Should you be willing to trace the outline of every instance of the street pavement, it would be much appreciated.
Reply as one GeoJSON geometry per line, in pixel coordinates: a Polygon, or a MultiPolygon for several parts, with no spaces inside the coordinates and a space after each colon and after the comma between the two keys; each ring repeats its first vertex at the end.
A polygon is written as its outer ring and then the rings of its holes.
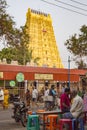
{"type": "MultiPolygon", "coordinates": [[[[11,117],[12,115],[12,105],[10,105],[10,106],[7,110],[3,110],[0,106],[0,130],[26,130],[26,127],[23,127],[21,123],[19,122],[20,123],[15,122],[15,120],[11,117]]],[[[85,130],[87,130],[87,123],[85,126],[85,130]]],[[[37,108],[33,109],[36,110],[36,109],[37,108]]]]}
{"type": "Polygon", "coordinates": [[[26,127],[24,127],[20,124],[22,123],[16,123],[14,119],[11,118],[12,114],[12,109],[10,106],[7,110],[3,110],[0,106],[0,130],[26,130],[26,127]]]}
{"type": "MultiPolygon", "coordinates": [[[[10,108],[3,110],[3,109],[0,105],[0,130],[26,130],[26,127],[23,127],[21,123],[19,122],[20,123],[15,122],[15,120],[11,117],[13,113],[12,112],[12,107],[13,107],[11,103],[9,107],[10,108]]],[[[38,104],[39,107],[37,108],[38,107],[33,107],[35,108],[31,107],[32,111],[35,111],[39,108],[40,109],[44,108],[43,107],[43,103],[38,104]]]]}

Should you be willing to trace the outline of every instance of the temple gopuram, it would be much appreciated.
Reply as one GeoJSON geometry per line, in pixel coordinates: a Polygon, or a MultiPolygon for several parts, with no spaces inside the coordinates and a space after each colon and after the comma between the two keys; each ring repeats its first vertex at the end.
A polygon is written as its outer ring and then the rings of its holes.
{"type": "Polygon", "coordinates": [[[33,50],[32,54],[33,58],[33,62],[35,58],[36,58],[40,59],[37,61],[37,66],[40,67],[47,67],[60,68],[64,68],[61,60],[59,52],[56,41],[53,28],[52,24],[52,20],[50,14],[48,14],[38,11],[34,10],[29,8],[27,13],[26,16],[27,17],[26,20],[26,26],[28,27],[27,31],[29,35],[30,39],[29,40],[29,49],[33,50]]]}

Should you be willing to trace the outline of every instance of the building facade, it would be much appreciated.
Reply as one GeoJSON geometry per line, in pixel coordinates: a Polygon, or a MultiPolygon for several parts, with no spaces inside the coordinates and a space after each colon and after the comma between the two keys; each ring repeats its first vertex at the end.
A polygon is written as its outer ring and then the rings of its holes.
{"type": "MultiPolygon", "coordinates": [[[[69,82],[68,77],[68,69],[60,68],[54,68],[40,67],[26,66],[18,65],[4,64],[0,64],[0,87],[9,88],[9,92],[13,94],[18,94],[18,92],[21,96],[21,98],[24,98],[25,92],[28,87],[31,91],[34,84],[34,86],[36,85],[38,89],[39,90],[40,90],[46,86],[48,85],[50,88],[51,84],[53,84],[57,87],[55,88],[60,88],[60,92],[62,90],[62,86],[64,85],[68,85],[69,82]]],[[[74,87],[75,88],[79,86],[80,81],[80,77],[82,78],[87,75],[87,70],[70,69],[70,88],[74,87]]],[[[85,86],[86,88],[87,86],[87,81],[85,86]]]]}
{"type": "Polygon", "coordinates": [[[33,55],[33,62],[36,58],[39,59],[36,64],[40,67],[50,67],[59,68],[63,68],[63,66],[60,56],[59,51],[57,46],[55,37],[53,28],[52,24],[52,20],[50,15],[48,14],[42,13],[44,12],[37,11],[30,9],[29,8],[26,16],[27,17],[26,20],[26,24],[28,28],[27,31],[29,35],[30,39],[29,40],[29,47],[32,51],[33,49],[32,57],[33,55]]]}

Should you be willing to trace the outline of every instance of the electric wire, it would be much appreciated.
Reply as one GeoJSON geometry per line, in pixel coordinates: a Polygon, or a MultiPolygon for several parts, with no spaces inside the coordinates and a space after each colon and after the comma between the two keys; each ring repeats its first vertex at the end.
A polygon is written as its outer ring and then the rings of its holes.
{"type": "Polygon", "coordinates": [[[79,2],[78,2],[74,0],[69,0],[71,1],[78,4],[85,6],[87,6],[87,4],[86,4],[79,2]]]}
{"type": "Polygon", "coordinates": [[[68,8],[61,6],[58,5],[50,2],[44,1],[46,0],[40,0],[43,2],[51,5],[56,6],[58,7],[69,11],[72,12],[85,16],[87,16],[87,14],[82,13],[68,8]]]}
{"type": "Polygon", "coordinates": [[[87,10],[73,5],[69,4],[66,3],[58,0],[53,0],[55,1],[63,4],[66,5],[73,7],[77,9],[79,9],[83,11],[87,11],[87,10]]]}

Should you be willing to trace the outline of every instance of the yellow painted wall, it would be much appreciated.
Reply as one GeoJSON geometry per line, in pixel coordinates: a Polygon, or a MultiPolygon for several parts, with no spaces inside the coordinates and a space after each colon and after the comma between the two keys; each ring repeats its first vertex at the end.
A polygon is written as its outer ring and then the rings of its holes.
{"type": "Polygon", "coordinates": [[[29,49],[30,47],[33,51],[33,58],[34,60],[37,56],[38,57],[40,58],[38,62],[38,66],[40,66],[41,67],[46,65],[46,66],[50,67],[63,68],[63,66],[60,56],[56,42],[56,41],[53,29],[51,16],[48,14],[43,13],[39,11],[31,10],[33,9],[28,9],[28,11],[26,15],[26,24],[28,28],[28,30],[27,30],[29,34],[30,39],[29,42],[29,49]]]}

